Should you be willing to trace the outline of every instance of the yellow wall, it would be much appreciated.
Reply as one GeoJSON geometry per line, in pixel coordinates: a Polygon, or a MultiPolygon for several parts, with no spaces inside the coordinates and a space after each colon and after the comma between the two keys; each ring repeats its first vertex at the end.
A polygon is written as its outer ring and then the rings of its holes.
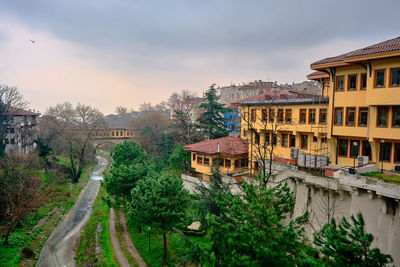
{"type": "Polygon", "coordinates": [[[137,136],[137,132],[133,130],[121,129],[107,129],[105,130],[97,130],[92,132],[92,135],[97,139],[123,139],[132,138],[137,136]]]}
{"type": "Polygon", "coordinates": [[[229,159],[231,160],[231,164],[230,168],[224,166],[225,164],[221,166],[220,164],[219,168],[220,172],[224,174],[228,174],[247,169],[247,163],[246,166],[241,166],[240,162],[242,158],[243,159],[247,159],[247,155],[238,156],[216,155],[212,155],[193,152],[191,152],[191,164],[192,168],[194,168],[196,172],[201,173],[205,175],[203,179],[207,181],[207,175],[211,175],[212,172],[211,169],[213,165],[213,160],[216,159],[223,159],[225,162],[225,159],[229,159]],[[239,160],[239,167],[235,168],[235,160],[239,160]],[[207,158],[210,164],[206,165],[204,161],[205,158],[207,158]],[[202,159],[202,164],[198,163],[198,158],[201,157],[202,159]]]}

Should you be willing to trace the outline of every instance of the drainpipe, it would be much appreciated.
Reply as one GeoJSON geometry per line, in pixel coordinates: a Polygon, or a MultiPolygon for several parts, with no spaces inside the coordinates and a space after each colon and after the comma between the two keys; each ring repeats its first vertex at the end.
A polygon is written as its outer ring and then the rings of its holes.
{"type": "MultiPolygon", "coordinates": [[[[335,82],[336,72],[336,68],[332,67],[328,69],[330,73],[332,78],[332,108],[331,113],[332,111],[331,122],[331,137],[333,137],[334,136],[333,132],[334,118],[335,96],[335,82]]],[[[335,164],[337,164],[338,160],[338,138],[336,137],[335,136],[336,140],[337,145],[336,147],[335,164]]],[[[342,116],[342,121],[343,119],[343,114],[342,116]]]]}

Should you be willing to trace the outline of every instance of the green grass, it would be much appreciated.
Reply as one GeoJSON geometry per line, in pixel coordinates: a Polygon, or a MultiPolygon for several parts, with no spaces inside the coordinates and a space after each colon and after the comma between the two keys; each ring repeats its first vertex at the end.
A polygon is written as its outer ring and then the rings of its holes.
{"type": "Polygon", "coordinates": [[[387,182],[391,183],[400,184],[400,176],[393,175],[389,175],[383,174],[380,172],[369,172],[367,173],[363,173],[359,175],[372,178],[376,178],[381,179],[387,182]]]}
{"type": "MultiPolygon", "coordinates": [[[[46,204],[40,208],[35,212],[28,213],[21,221],[14,232],[9,237],[10,245],[4,245],[2,237],[0,240],[0,266],[33,266],[36,262],[43,246],[49,236],[64,214],[68,211],[75,201],[80,192],[90,178],[85,170],[78,184],[73,184],[70,191],[71,183],[58,177],[54,183],[46,204]],[[28,259],[24,259],[20,251],[25,248],[30,248],[34,254],[33,258],[28,259]],[[33,229],[41,219],[44,219],[43,224],[34,230],[33,229]]],[[[43,190],[47,190],[48,182],[51,177],[49,173],[45,173],[41,175],[44,186],[43,190]]]]}
{"type": "Polygon", "coordinates": [[[117,266],[114,253],[112,247],[108,229],[109,229],[109,211],[110,209],[105,198],[106,196],[106,192],[101,186],[98,195],[96,199],[92,214],[80,238],[76,258],[79,266],[117,266]],[[96,234],[98,234],[98,245],[101,249],[99,253],[96,253],[96,234]],[[97,233],[98,223],[101,227],[101,231],[97,233]]]}

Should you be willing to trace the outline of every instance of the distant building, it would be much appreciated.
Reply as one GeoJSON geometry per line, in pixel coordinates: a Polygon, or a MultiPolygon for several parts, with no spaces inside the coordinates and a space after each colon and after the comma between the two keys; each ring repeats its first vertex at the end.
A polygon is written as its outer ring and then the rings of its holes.
{"type": "Polygon", "coordinates": [[[14,108],[10,108],[9,114],[12,118],[12,126],[9,130],[4,141],[6,145],[5,150],[7,153],[11,150],[17,150],[21,153],[27,154],[35,149],[34,139],[35,140],[37,136],[38,118],[40,115],[40,113],[32,112],[31,111],[14,108]]]}
{"type": "Polygon", "coordinates": [[[314,94],[319,95],[321,90],[319,83],[315,81],[305,81],[297,84],[293,83],[292,85],[288,84],[279,84],[276,82],[267,82],[259,80],[247,84],[239,85],[234,84],[230,86],[216,88],[221,98],[220,101],[229,107],[233,103],[240,100],[264,93],[266,93],[272,90],[291,91],[299,93],[314,94]]]}

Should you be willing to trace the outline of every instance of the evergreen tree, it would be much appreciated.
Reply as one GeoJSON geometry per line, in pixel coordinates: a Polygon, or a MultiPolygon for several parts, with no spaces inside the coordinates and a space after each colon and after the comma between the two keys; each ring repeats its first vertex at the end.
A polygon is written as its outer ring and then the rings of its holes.
{"type": "Polygon", "coordinates": [[[314,238],[315,244],[320,247],[320,252],[324,255],[324,259],[327,265],[334,266],[385,266],[393,261],[391,255],[382,254],[378,248],[370,248],[374,238],[372,234],[367,234],[365,227],[365,222],[361,213],[358,213],[356,217],[351,215],[350,222],[344,218],[338,225],[333,218],[330,223],[326,224],[314,238]]]}
{"type": "Polygon", "coordinates": [[[163,265],[166,265],[167,255],[167,244],[166,235],[181,223],[181,221],[185,216],[184,211],[186,207],[188,199],[188,192],[183,189],[182,181],[173,175],[167,174],[165,175],[148,177],[148,179],[143,179],[138,182],[135,188],[131,190],[132,200],[132,208],[134,216],[140,218],[141,222],[161,232],[163,236],[164,249],[163,260],[163,265]]]}
{"type": "Polygon", "coordinates": [[[200,128],[202,129],[203,133],[211,139],[219,138],[220,137],[227,136],[228,132],[225,128],[224,122],[225,122],[224,114],[230,110],[225,108],[223,104],[219,103],[220,97],[216,95],[216,90],[212,84],[209,90],[205,94],[206,102],[201,104],[200,107],[205,112],[201,114],[198,120],[200,128]]]}
{"type": "Polygon", "coordinates": [[[184,149],[185,148],[181,145],[177,144],[174,149],[168,160],[170,168],[170,169],[187,173],[190,170],[191,164],[190,152],[184,149]]]}

